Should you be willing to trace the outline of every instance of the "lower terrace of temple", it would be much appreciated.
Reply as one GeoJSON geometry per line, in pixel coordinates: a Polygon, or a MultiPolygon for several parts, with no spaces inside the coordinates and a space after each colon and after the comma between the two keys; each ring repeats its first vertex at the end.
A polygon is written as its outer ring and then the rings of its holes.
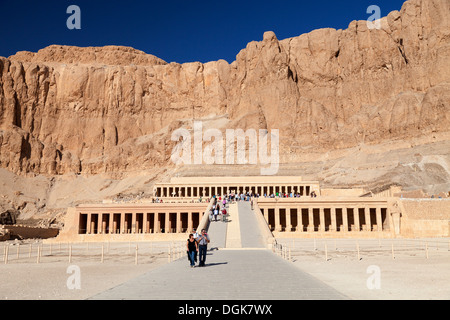
{"type": "Polygon", "coordinates": [[[210,199],[215,195],[218,199],[231,194],[238,194],[248,192],[260,197],[253,197],[254,212],[263,216],[268,227],[275,237],[286,236],[311,236],[315,234],[350,237],[359,236],[393,237],[403,234],[449,234],[450,224],[447,217],[446,202],[430,201],[414,202],[396,197],[385,191],[378,196],[370,195],[363,189],[345,189],[321,190],[318,181],[302,181],[301,177],[266,177],[259,176],[255,177],[192,177],[172,178],[170,182],[155,184],[153,198],[146,201],[127,203],[106,202],[99,204],[77,206],[68,210],[65,227],[61,234],[70,239],[85,241],[95,235],[109,236],[105,239],[116,241],[123,239],[146,239],[147,235],[154,239],[166,235],[184,235],[198,228],[211,208],[210,199]],[[288,196],[272,196],[278,192],[288,196]]]}

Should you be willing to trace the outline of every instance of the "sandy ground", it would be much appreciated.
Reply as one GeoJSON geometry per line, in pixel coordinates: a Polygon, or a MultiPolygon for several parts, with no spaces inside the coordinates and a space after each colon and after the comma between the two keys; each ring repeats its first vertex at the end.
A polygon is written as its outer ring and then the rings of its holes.
{"type": "Polygon", "coordinates": [[[53,245],[51,254],[49,244],[44,245],[41,249],[42,253],[38,263],[37,248],[41,242],[31,241],[20,244],[19,259],[17,259],[17,242],[9,241],[9,251],[7,264],[4,263],[4,242],[1,246],[3,258],[0,262],[0,300],[75,300],[86,299],[90,297],[165,264],[169,262],[167,253],[169,244],[164,242],[152,244],[146,243],[138,243],[138,261],[136,265],[135,252],[136,243],[123,243],[107,245],[103,243],[103,264],[101,260],[102,244],[72,244],[71,259],[69,263],[69,249],[66,244],[58,245],[53,245]]]}
{"type": "MultiPolygon", "coordinates": [[[[346,240],[280,239],[288,257],[289,251],[294,265],[336,289],[352,299],[364,300],[368,299],[375,300],[423,300],[450,300],[450,244],[448,239],[425,239],[412,241],[402,240],[346,240]],[[360,246],[359,260],[356,245],[360,246]],[[394,256],[392,256],[392,244],[394,244],[394,256]],[[428,259],[425,255],[428,247],[428,259]],[[325,255],[325,243],[327,250],[325,255]]],[[[104,262],[101,264],[101,244],[80,244],[72,249],[72,262],[68,261],[68,247],[53,246],[51,254],[48,245],[41,248],[42,256],[37,264],[37,247],[39,243],[22,243],[17,260],[17,246],[10,242],[8,264],[0,259],[0,300],[72,300],[85,299],[167,263],[168,259],[167,253],[168,243],[152,244],[139,244],[138,264],[135,264],[135,244],[125,243],[112,245],[108,248],[104,247],[104,262]],[[74,272],[69,266],[79,268],[74,272]],[[78,279],[80,288],[76,287],[78,279]],[[32,253],[30,258],[30,244],[32,253]]]]}
{"type": "Polygon", "coordinates": [[[291,251],[291,258],[297,267],[328,284],[352,299],[365,300],[450,300],[450,244],[448,238],[440,239],[402,240],[332,240],[303,240],[283,239],[282,241],[291,251]],[[360,250],[358,261],[357,244],[360,250]],[[394,244],[394,255],[392,255],[392,244],[394,244]],[[328,247],[325,253],[325,243],[328,247]],[[427,256],[426,247],[428,247],[428,259],[427,256]]]}

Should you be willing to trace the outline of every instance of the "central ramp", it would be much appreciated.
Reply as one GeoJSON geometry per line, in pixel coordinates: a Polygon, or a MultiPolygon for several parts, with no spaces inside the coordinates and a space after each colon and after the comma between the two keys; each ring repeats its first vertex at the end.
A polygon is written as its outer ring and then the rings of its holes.
{"type": "Polygon", "coordinates": [[[240,201],[235,203],[231,203],[228,208],[229,215],[228,222],[220,221],[210,221],[208,231],[211,241],[207,255],[205,267],[190,268],[189,263],[185,257],[155,269],[147,273],[92,297],[91,299],[110,300],[130,299],[135,300],[279,300],[330,299],[334,300],[347,299],[344,295],[315,278],[297,268],[290,263],[268,250],[260,229],[264,227],[255,212],[248,201],[240,201]],[[202,283],[201,294],[193,294],[202,283]]]}
{"type": "Polygon", "coordinates": [[[208,233],[211,238],[211,248],[224,249],[222,248],[231,249],[252,248],[265,249],[268,247],[262,235],[260,221],[258,221],[256,214],[260,214],[251,209],[251,202],[247,201],[237,201],[239,202],[230,203],[227,208],[229,216],[226,222],[225,222],[220,219],[217,221],[210,221],[208,229],[208,233]]]}
{"type": "Polygon", "coordinates": [[[273,300],[315,300],[330,299],[335,300],[348,299],[344,295],[274,254],[269,250],[214,250],[208,252],[205,267],[190,268],[187,259],[183,258],[160,267],[90,298],[96,300],[120,300],[124,299],[137,300],[273,300]],[[198,288],[201,284],[201,295],[198,288]]]}
{"type": "Polygon", "coordinates": [[[260,212],[256,213],[251,207],[251,203],[248,201],[241,201],[238,203],[239,221],[240,229],[241,243],[243,248],[267,248],[267,244],[265,244],[264,239],[261,232],[259,223],[256,216],[260,212]]]}

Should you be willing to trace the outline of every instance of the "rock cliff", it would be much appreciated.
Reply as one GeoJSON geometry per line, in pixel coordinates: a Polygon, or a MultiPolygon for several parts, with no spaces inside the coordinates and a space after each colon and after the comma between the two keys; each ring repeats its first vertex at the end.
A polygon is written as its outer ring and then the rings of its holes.
{"type": "Polygon", "coordinates": [[[8,58],[0,57],[0,166],[20,175],[105,174],[109,177],[119,177],[122,173],[174,166],[169,159],[174,145],[170,140],[172,131],[183,126],[192,128],[192,120],[203,120],[205,125],[223,130],[227,128],[280,129],[280,154],[282,162],[287,164],[305,161],[311,152],[325,154],[330,152],[398,141],[429,138],[427,144],[437,135],[448,134],[450,126],[450,2],[446,0],[409,0],[400,9],[381,19],[381,29],[368,29],[365,21],[352,21],[346,30],[322,29],[280,41],[272,31],[264,33],[262,41],[252,41],[237,54],[236,61],[230,64],[223,60],[206,63],[168,63],[152,55],[127,47],[111,46],[99,48],[83,48],[54,45],[43,49],[36,53],[20,52],[8,58]]]}

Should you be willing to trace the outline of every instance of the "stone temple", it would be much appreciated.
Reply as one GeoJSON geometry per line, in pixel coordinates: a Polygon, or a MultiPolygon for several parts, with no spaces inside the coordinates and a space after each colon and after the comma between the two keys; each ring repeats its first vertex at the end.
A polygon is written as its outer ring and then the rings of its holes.
{"type": "Polygon", "coordinates": [[[284,237],[382,238],[446,237],[450,235],[449,208],[449,199],[423,199],[403,198],[401,188],[393,187],[375,194],[366,192],[362,189],[331,189],[321,188],[319,181],[305,181],[299,176],[247,176],[245,177],[172,177],[169,183],[155,183],[152,198],[128,203],[105,201],[100,204],[86,204],[68,209],[64,228],[57,238],[49,241],[78,242],[91,241],[95,242],[108,241],[147,241],[184,240],[187,234],[196,229],[207,228],[213,196],[221,200],[228,195],[248,194],[251,198],[254,211],[264,223],[263,229],[268,229],[273,237],[280,238],[284,237]]]}

